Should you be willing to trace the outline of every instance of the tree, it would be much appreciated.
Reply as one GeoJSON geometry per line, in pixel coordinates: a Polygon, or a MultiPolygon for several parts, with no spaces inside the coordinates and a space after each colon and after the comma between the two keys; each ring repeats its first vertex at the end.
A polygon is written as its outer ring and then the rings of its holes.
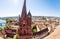
{"type": "Polygon", "coordinates": [[[10,19],[6,19],[6,23],[10,22],[11,24],[12,20],[10,19]]]}
{"type": "Polygon", "coordinates": [[[14,39],[10,37],[9,37],[6,39],[14,39]]]}
{"type": "Polygon", "coordinates": [[[33,34],[34,32],[38,32],[37,31],[36,25],[37,27],[36,23],[32,29],[33,34]]]}
{"type": "Polygon", "coordinates": [[[19,35],[17,33],[16,35],[16,39],[19,39],[19,35]]]}
{"type": "Polygon", "coordinates": [[[14,35],[13,39],[19,39],[19,35],[17,34],[15,35],[14,35]]]}
{"type": "Polygon", "coordinates": [[[4,28],[5,29],[9,28],[10,27],[6,24],[4,28]]]}
{"type": "Polygon", "coordinates": [[[14,22],[14,25],[18,25],[18,23],[16,22],[14,22]]]}
{"type": "Polygon", "coordinates": [[[2,28],[0,26],[0,31],[2,31],[2,28]]]}

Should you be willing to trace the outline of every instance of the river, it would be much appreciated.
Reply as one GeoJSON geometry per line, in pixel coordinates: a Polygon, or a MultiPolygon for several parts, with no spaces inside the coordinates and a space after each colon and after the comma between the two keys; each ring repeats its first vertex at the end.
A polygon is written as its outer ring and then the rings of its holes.
{"type": "Polygon", "coordinates": [[[6,24],[6,20],[1,20],[0,18],[0,28],[4,28],[6,24]]]}

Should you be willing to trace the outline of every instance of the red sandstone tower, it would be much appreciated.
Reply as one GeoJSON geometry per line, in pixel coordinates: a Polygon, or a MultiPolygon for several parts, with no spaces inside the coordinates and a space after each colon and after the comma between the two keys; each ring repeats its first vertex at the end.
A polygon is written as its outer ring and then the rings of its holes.
{"type": "Polygon", "coordinates": [[[26,8],[26,0],[24,0],[24,3],[22,11],[21,18],[19,15],[19,27],[20,25],[19,30],[19,37],[20,35],[19,39],[31,39],[32,38],[32,34],[31,25],[32,20],[31,19],[31,15],[30,10],[27,15],[26,8]]]}

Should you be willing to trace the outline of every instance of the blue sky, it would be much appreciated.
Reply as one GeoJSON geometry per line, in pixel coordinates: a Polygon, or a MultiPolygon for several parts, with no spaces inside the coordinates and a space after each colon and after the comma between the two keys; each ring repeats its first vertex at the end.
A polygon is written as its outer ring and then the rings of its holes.
{"type": "MultiPolygon", "coordinates": [[[[27,2],[26,6],[27,4],[27,13],[30,9],[31,14],[34,16],[53,16],[57,17],[55,16],[60,17],[60,0],[26,0],[27,2]]],[[[24,0],[0,0],[0,17],[15,16],[19,16],[17,15],[21,14],[22,9],[24,0]]]]}

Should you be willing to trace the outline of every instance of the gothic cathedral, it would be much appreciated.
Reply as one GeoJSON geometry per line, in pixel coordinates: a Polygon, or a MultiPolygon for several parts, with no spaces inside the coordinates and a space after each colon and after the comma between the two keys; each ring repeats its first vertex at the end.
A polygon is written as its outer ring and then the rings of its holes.
{"type": "Polygon", "coordinates": [[[31,39],[32,37],[32,32],[31,28],[32,18],[30,11],[29,11],[27,15],[26,6],[26,0],[24,0],[24,3],[21,16],[19,16],[19,32],[18,30],[19,35],[19,39],[31,39]]]}

